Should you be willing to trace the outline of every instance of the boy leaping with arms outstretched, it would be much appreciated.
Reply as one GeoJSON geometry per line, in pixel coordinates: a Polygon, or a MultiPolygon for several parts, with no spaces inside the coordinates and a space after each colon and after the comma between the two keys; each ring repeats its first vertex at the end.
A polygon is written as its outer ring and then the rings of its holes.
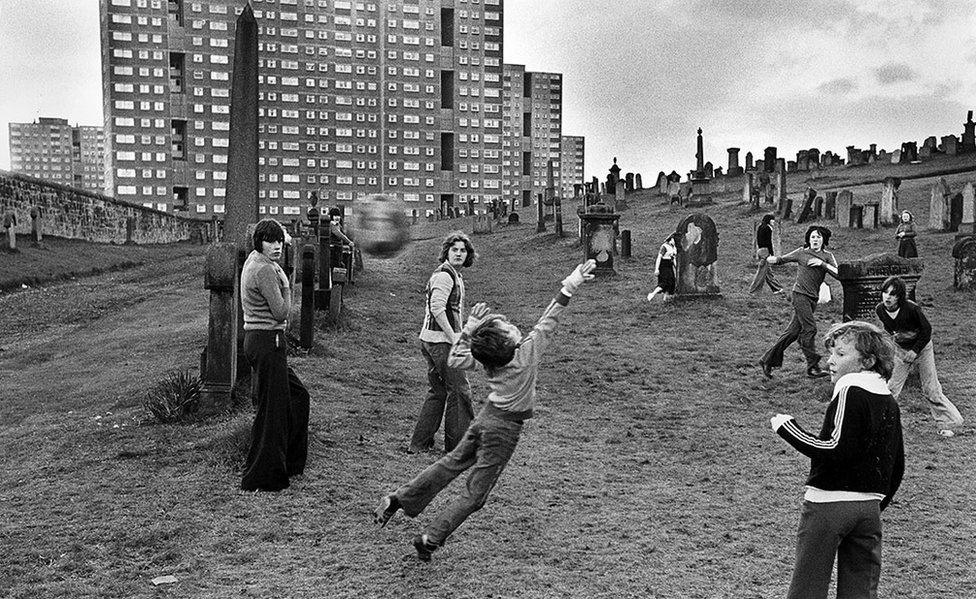
{"type": "Polygon", "coordinates": [[[536,379],[541,358],[557,324],[559,315],[567,305],[572,294],[586,281],[594,278],[595,260],[578,265],[562,283],[562,289],[550,303],[531,332],[523,338],[521,332],[502,315],[489,313],[486,303],[475,304],[448,358],[449,367],[471,369],[479,362],[484,366],[490,391],[487,404],[472,422],[458,446],[393,493],[383,497],[375,512],[375,521],[384,526],[400,508],[410,517],[418,516],[437,494],[464,471],[474,466],[462,494],[441,511],[412,542],[419,560],[429,561],[434,550],[443,545],[448,536],[462,524],[468,516],[482,507],[514,451],[525,420],[532,417],[535,400],[536,379]]]}

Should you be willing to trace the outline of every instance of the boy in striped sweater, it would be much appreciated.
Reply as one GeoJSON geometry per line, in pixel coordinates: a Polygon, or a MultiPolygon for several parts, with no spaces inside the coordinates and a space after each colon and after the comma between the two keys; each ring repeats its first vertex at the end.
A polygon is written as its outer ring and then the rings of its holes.
{"type": "Polygon", "coordinates": [[[876,597],[880,574],[882,530],[880,512],[887,507],[900,484],[904,469],[904,455],[899,407],[890,393],[886,381],[892,373],[892,347],[880,329],[866,322],[853,321],[832,326],[823,339],[830,355],[827,361],[834,389],[820,433],[808,433],[790,415],[778,414],[770,420],[773,431],[811,460],[798,531],[795,567],[788,595],[789,599],[826,599],[835,557],[837,561],[837,597],[876,597]]]}

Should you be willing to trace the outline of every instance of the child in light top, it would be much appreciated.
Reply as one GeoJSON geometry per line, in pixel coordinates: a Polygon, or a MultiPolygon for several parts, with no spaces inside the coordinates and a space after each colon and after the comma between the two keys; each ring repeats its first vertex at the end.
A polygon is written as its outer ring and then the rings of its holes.
{"type": "Polygon", "coordinates": [[[462,494],[442,510],[412,542],[420,560],[429,561],[432,554],[468,516],[482,507],[514,451],[524,422],[533,415],[537,374],[542,355],[549,344],[561,313],[574,293],[584,282],[593,278],[594,259],[578,266],[562,283],[563,287],[546,309],[531,332],[525,336],[502,315],[490,314],[486,303],[475,304],[447,359],[451,368],[472,369],[480,362],[485,368],[490,389],[487,404],[472,422],[458,445],[450,452],[393,493],[384,497],[375,511],[375,521],[384,526],[400,508],[410,517],[418,516],[442,489],[467,469],[472,469],[462,494]]]}
{"type": "Polygon", "coordinates": [[[805,430],[790,415],[778,414],[770,420],[771,428],[793,447],[812,459],[798,530],[795,567],[788,595],[789,599],[826,599],[836,555],[838,576],[837,597],[876,597],[881,565],[881,511],[887,507],[900,484],[904,469],[904,455],[899,407],[889,392],[886,381],[892,371],[892,347],[879,328],[865,322],[852,321],[832,326],[823,340],[831,353],[827,361],[834,389],[820,432],[815,434],[805,430]]]}

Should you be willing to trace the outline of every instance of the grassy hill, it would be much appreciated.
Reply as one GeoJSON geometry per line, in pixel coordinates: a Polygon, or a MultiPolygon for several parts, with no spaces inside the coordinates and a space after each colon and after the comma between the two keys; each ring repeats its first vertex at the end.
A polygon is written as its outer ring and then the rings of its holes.
{"type": "MultiPolygon", "coordinates": [[[[430,514],[413,521],[399,515],[383,530],[369,522],[376,500],[437,457],[404,453],[425,389],[426,371],[415,339],[423,310],[423,289],[443,234],[464,221],[419,224],[412,245],[394,260],[370,260],[347,299],[345,314],[339,326],[320,325],[314,350],[289,360],[313,393],[309,466],[304,477],[280,494],[240,494],[236,489],[250,418],[246,413],[187,425],[146,425],[140,406],[145,387],[171,368],[194,368],[206,334],[206,305],[198,255],[0,298],[0,372],[5,388],[0,405],[0,522],[0,595],[15,597],[614,597],[762,598],[784,595],[792,567],[794,538],[807,462],[769,430],[768,417],[777,412],[793,413],[805,427],[818,427],[831,385],[804,378],[802,354],[794,345],[773,381],[762,379],[756,361],[790,319],[790,306],[767,293],[751,297],[753,214],[733,196],[705,210],[718,224],[720,300],[647,304],[657,246],[689,212],[646,193],[632,195],[619,224],[633,232],[634,258],[618,261],[618,276],[593,282],[575,296],[539,378],[537,416],[527,424],[515,455],[484,509],[470,518],[426,566],[410,558],[409,540],[430,514]],[[153,588],[149,580],[167,573],[180,579],[176,586],[153,588]]],[[[976,437],[968,425],[954,439],[939,438],[917,387],[908,387],[901,399],[908,461],[905,483],[884,517],[885,539],[881,594],[890,598],[976,595],[972,473],[976,468],[976,437]]],[[[575,238],[535,233],[534,215],[523,214],[523,224],[474,238],[479,260],[465,273],[469,304],[484,300],[525,329],[532,325],[563,277],[583,256],[575,238]]],[[[951,234],[921,229],[918,245],[926,266],[918,292],[933,325],[938,368],[946,392],[970,422],[976,421],[975,297],[952,290],[951,234]]],[[[896,248],[893,231],[832,229],[831,247],[840,262],[896,248]]],[[[930,180],[917,179],[901,187],[901,204],[927,223],[930,180]]],[[[833,282],[835,302],[817,311],[820,330],[840,318],[840,285],[833,282]]],[[[806,225],[784,224],[783,250],[800,245],[806,225]]],[[[470,377],[476,399],[485,397],[484,376],[470,377]]],[[[438,510],[464,482],[450,488],[428,508],[438,510]]],[[[854,191],[858,197],[881,193],[873,182],[854,191]]],[[[565,206],[567,232],[576,230],[572,206],[565,206]]],[[[956,190],[971,173],[948,178],[956,190]]],[[[793,271],[783,267],[780,280],[791,281],[793,271]]]]}

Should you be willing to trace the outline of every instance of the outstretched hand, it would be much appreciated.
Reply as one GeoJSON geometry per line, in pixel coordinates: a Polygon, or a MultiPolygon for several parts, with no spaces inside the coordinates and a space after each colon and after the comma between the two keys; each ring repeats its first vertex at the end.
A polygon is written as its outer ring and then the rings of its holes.
{"type": "Polygon", "coordinates": [[[472,307],[467,320],[466,325],[467,328],[472,329],[477,328],[485,319],[489,313],[488,305],[484,302],[479,302],[472,307]]]}
{"type": "Polygon", "coordinates": [[[577,266],[562,282],[563,288],[571,294],[577,290],[585,281],[592,280],[595,276],[593,273],[596,267],[596,260],[590,259],[585,262],[577,266]]]}

